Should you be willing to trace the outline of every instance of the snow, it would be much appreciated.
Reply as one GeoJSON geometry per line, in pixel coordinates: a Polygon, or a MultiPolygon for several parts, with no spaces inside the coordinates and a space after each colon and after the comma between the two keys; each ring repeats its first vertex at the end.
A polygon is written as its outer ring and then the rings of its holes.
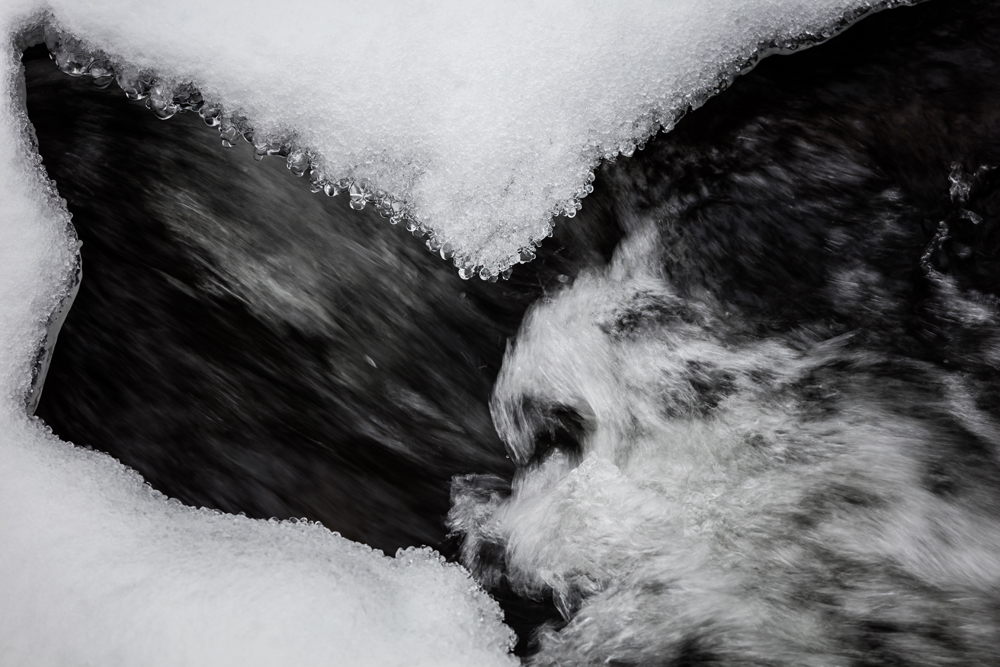
{"type": "MultiPolygon", "coordinates": [[[[155,492],[135,473],[107,456],[59,441],[41,422],[26,416],[33,369],[44,333],[72,289],[77,267],[77,242],[68,225],[69,215],[41,167],[23,108],[16,50],[10,49],[3,60],[0,78],[0,143],[8,148],[0,158],[0,501],[0,664],[7,665],[312,665],[517,665],[510,652],[512,638],[498,607],[458,565],[447,564],[427,548],[401,551],[392,559],[314,524],[258,521],[186,507],[155,492]]],[[[0,30],[11,36],[17,28],[0,18],[0,30]]]]}
{"type": "Polygon", "coordinates": [[[510,632],[500,621],[498,608],[458,565],[446,565],[430,549],[410,549],[390,558],[342,538],[316,524],[261,521],[189,508],[156,493],[135,474],[106,456],[59,442],[37,423],[5,423],[0,468],[0,534],[0,662],[6,665],[324,665],[517,665],[509,654],[510,632]]]}
{"type": "Polygon", "coordinates": [[[206,98],[248,118],[258,143],[287,142],[310,152],[318,169],[331,181],[346,179],[371,195],[382,189],[405,207],[414,223],[433,232],[432,245],[453,248],[457,266],[497,274],[550,233],[552,212],[574,214],[599,159],[630,152],[659,127],[670,127],[678,115],[737,74],[761,50],[821,38],[846,17],[899,0],[631,0],[609,3],[569,0],[490,2],[326,2],[182,3],[60,0],[50,5],[57,25],[115,61],[156,72],[168,86],[192,82],[206,98]]]}
{"type": "Polygon", "coordinates": [[[291,144],[290,166],[302,171],[305,150],[318,177],[352,188],[359,205],[380,190],[406,214],[393,217],[423,232],[467,274],[494,275],[532,254],[529,249],[549,233],[552,212],[574,213],[600,159],[630,151],[737,73],[758,51],[821,36],[848,17],[887,4],[873,0],[624,0],[614,3],[512,0],[494,3],[357,1],[154,3],[141,0],[6,0],[0,8],[0,30],[9,45],[0,62],[0,346],[0,663],[29,665],[516,664],[497,606],[458,568],[421,549],[389,558],[313,525],[254,521],[180,506],[151,490],[137,475],[106,456],[59,441],[27,411],[38,353],[69,297],[77,267],[77,247],[67,210],[41,167],[23,107],[18,55],[28,29],[47,21],[109,56],[119,71],[124,64],[156,72],[168,96],[176,84],[192,82],[212,105],[243,116],[253,125],[255,141],[291,144]]]}

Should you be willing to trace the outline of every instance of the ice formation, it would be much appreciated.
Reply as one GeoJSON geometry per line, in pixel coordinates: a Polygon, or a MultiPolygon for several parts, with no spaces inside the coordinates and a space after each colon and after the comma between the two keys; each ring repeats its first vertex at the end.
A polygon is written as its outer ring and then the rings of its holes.
{"type": "Polygon", "coordinates": [[[370,200],[398,221],[405,220],[465,273],[491,277],[532,255],[532,247],[549,233],[553,213],[574,214],[600,160],[631,152],[728,81],[760,53],[822,38],[856,16],[899,3],[880,0],[740,0],[506,3],[234,3],[7,0],[0,9],[0,30],[8,41],[0,78],[0,203],[0,655],[6,664],[328,664],[510,664],[509,636],[496,607],[461,570],[419,550],[389,559],[313,525],[260,522],[181,507],[152,491],[135,475],[105,456],[61,442],[28,416],[32,382],[46,338],[72,288],[78,254],[67,210],[41,168],[19,91],[18,51],[47,24],[67,70],[70,56],[106,57],[81,66],[98,84],[112,78],[149,96],[152,111],[166,117],[183,105],[198,108],[231,139],[250,130],[260,153],[285,153],[292,172],[313,171],[319,188],[347,190],[359,207],[370,200]]]}
{"type": "Polygon", "coordinates": [[[0,144],[6,146],[0,168],[0,444],[0,665],[324,665],[512,665],[511,636],[498,607],[458,565],[446,564],[429,549],[410,549],[390,558],[341,537],[316,524],[260,521],[185,507],[152,490],[139,476],[107,456],[60,441],[41,423],[28,417],[33,372],[44,365],[39,356],[46,330],[53,329],[73,289],[78,266],[77,245],[68,213],[41,167],[24,110],[16,40],[18,25],[0,16],[0,28],[9,38],[0,78],[0,144]]]}
{"type": "Polygon", "coordinates": [[[9,419],[4,424],[0,528],[0,660],[4,665],[331,665],[513,665],[510,631],[500,622],[498,606],[456,565],[448,565],[428,549],[409,549],[390,558],[311,523],[267,522],[188,508],[151,490],[138,475],[104,455],[58,442],[38,425],[9,419]]]}
{"type": "Polygon", "coordinates": [[[218,4],[186,10],[164,3],[58,2],[51,5],[51,23],[81,41],[48,36],[62,69],[109,82],[114,75],[134,95],[149,94],[150,108],[163,117],[205,100],[210,121],[220,123],[227,142],[243,135],[253,140],[261,154],[284,153],[292,170],[303,175],[312,168],[319,189],[348,191],[358,208],[371,201],[386,217],[429,235],[428,245],[452,259],[464,275],[492,276],[532,256],[532,247],[549,234],[552,214],[576,215],[599,160],[630,154],[658,129],[669,129],[681,114],[727,83],[764,51],[792,48],[830,36],[837,27],[873,9],[900,4],[900,0],[717,0],[709,2],[635,0],[621,3],[388,3],[383,7],[362,3],[256,3],[248,7],[218,4]]]}

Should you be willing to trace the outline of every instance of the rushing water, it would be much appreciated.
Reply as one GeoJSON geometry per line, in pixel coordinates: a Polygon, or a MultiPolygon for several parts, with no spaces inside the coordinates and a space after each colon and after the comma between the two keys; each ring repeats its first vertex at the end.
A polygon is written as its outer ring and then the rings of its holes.
{"type": "Polygon", "coordinates": [[[380,549],[427,543],[460,560],[501,600],[532,664],[707,665],[990,665],[1000,653],[1000,450],[1000,305],[1000,125],[1000,14],[988,2],[931,2],[870,18],[830,43],[791,57],[773,58],[634,155],[602,166],[583,209],[539,248],[538,257],[501,282],[462,281],[448,263],[356,201],[364,192],[323,199],[285,172],[295,163],[242,143],[226,152],[194,113],[161,124],[139,102],[59,72],[39,49],[26,55],[28,106],[46,168],[66,200],[82,243],[85,277],[60,339],[37,414],[66,440],[102,448],[143,474],[153,486],[186,503],[262,518],[304,516],[380,549]]]}

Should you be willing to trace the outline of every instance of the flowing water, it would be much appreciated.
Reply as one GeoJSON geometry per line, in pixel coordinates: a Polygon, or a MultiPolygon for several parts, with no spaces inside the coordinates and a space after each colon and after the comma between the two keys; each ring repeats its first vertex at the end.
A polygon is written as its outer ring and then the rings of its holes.
{"type": "Polygon", "coordinates": [[[525,660],[538,665],[987,665],[1000,656],[1000,383],[1000,174],[1000,46],[1000,13],[988,3],[933,1],[869,18],[829,43],[792,56],[771,58],[665,133],[599,169],[583,206],[503,281],[462,280],[440,244],[431,252],[393,219],[393,200],[360,186],[295,179],[307,163],[288,146],[244,143],[222,122],[229,149],[219,146],[216,114],[145,90],[150,105],[58,71],[42,46],[25,53],[28,108],[46,170],[67,202],[82,245],[84,277],[54,354],[37,414],[65,440],[101,448],[140,472],[155,488],[188,504],[256,517],[305,517],[379,549],[429,544],[463,563],[504,606],[525,660]]]}

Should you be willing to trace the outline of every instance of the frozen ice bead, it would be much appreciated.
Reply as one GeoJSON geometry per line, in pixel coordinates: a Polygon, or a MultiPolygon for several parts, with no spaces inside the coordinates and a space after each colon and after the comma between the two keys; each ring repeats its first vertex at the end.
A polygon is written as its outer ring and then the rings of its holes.
{"type": "Polygon", "coordinates": [[[173,87],[169,82],[163,81],[155,81],[149,89],[149,94],[146,100],[146,105],[156,116],[162,120],[168,119],[175,115],[180,109],[180,106],[174,102],[173,87]]]}
{"type": "Polygon", "coordinates": [[[286,165],[288,169],[294,176],[301,177],[306,173],[310,165],[310,159],[308,154],[302,150],[292,150],[288,155],[286,161],[286,165]]]}

